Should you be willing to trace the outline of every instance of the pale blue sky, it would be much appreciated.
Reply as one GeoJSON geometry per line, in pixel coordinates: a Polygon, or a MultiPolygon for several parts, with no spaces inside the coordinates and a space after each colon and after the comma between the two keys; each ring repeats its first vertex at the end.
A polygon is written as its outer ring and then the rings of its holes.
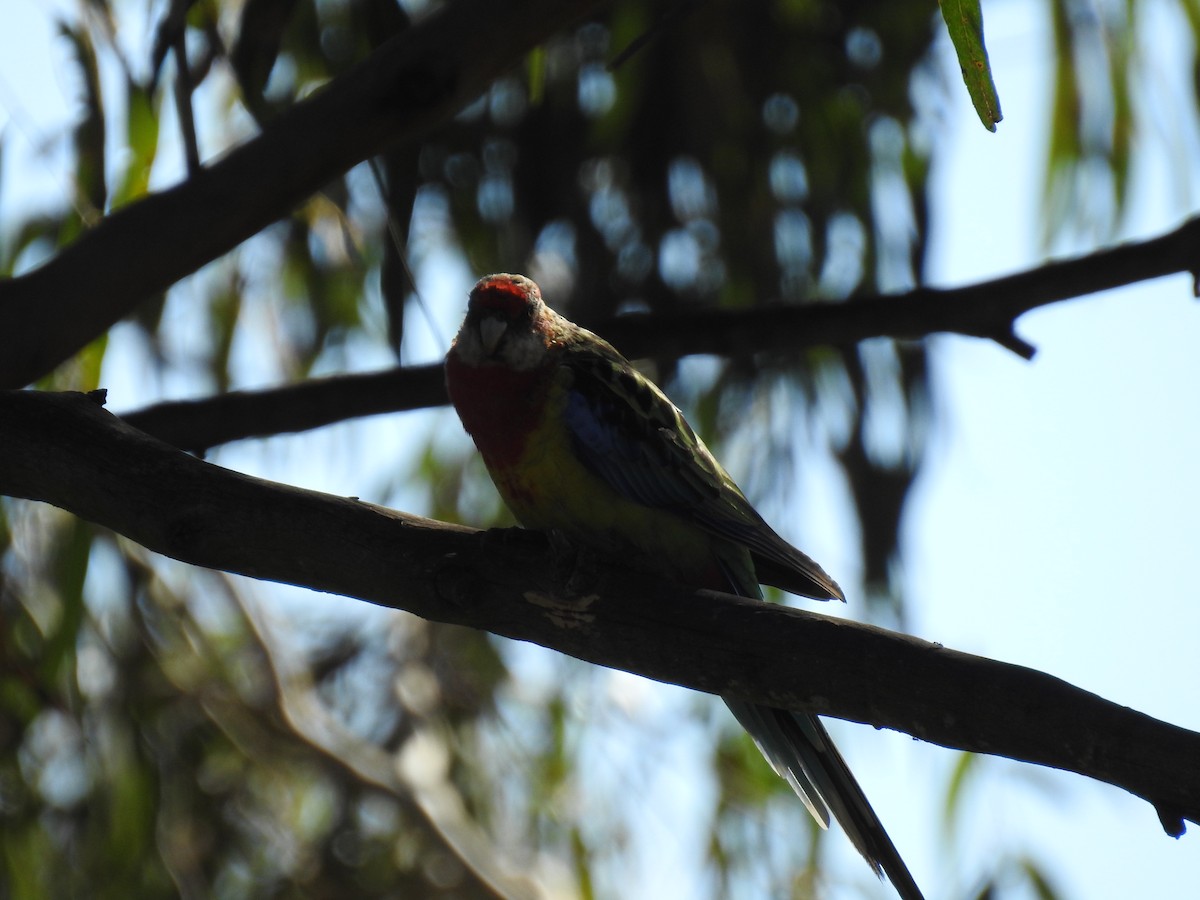
{"type": "MultiPolygon", "coordinates": [[[[1200,607],[1195,598],[1195,543],[1200,531],[1200,443],[1195,394],[1200,378],[1200,314],[1185,275],[1031,312],[1017,326],[1040,350],[1031,364],[985,341],[948,336],[932,338],[939,421],[931,455],[907,512],[904,535],[913,634],[948,646],[1042,669],[1108,698],[1182,726],[1200,730],[1200,694],[1194,646],[1200,631],[1200,607]]],[[[953,105],[938,143],[929,283],[952,286],[1028,267],[1041,259],[1039,214],[1050,52],[1040,2],[1015,0],[986,7],[989,46],[1006,117],[995,135],[982,130],[959,84],[949,90],[953,105]]],[[[1163,834],[1151,806],[1120,791],[1074,776],[992,759],[976,786],[957,840],[969,858],[1026,850],[1047,864],[1067,897],[1168,897],[1193,889],[1200,867],[1200,834],[1174,841],[1163,834]]],[[[67,49],[53,39],[44,3],[5,0],[5,28],[0,29],[0,126],[5,150],[0,214],[31,198],[65,195],[60,155],[32,153],[69,115],[73,84],[63,82],[67,49]]],[[[931,898],[962,895],[972,886],[948,884],[937,830],[952,754],[896,735],[835,723],[853,767],[931,898]]],[[[1176,146],[1147,145],[1134,181],[1137,198],[1126,233],[1143,236],[1171,229],[1198,204],[1185,190],[1198,173],[1195,134],[1176,146]]],[[[287,441],[271,457],[252,447],[221,456],[224,463],[282,480],[353,495],[362,472],[312,473],[287,441]]],[[[813,506],[782,526],[834,572],[850,554],[828,506],[836,492],[808,491],[813,506]]],[[[1181,29],[1159,14],[1150,77],[1160,91],[1156,109],[1172,110],[1171,55],[1181,29]]],[[[113,371],[114,409],[141,405],[128,372],[113,371]]],[[[463,291],[472,274],[443,271],[426,289],[463,291]]],[[[613,675],[614,698],[650,704],[627,676],[613,675]]],[[[827,847],[857,883],[861,864],[843,841],[827,847]]],[[[317,442],[354,441],[357,426],[314,435],[317,442]]],[[[427,415],[419,420],[440,430],[453,426],[427,415]]],[[[1159,125],[1159,134],[1175,134],[1178,121],[1159,125]]]]}
{"type": "MultiPolygon", "coordinates": [[[[909,511],[906,547],[916,634],[957,648],[1044,670],[1115,701],[1185,727],[1200,729],[1195,642],[1200,626],[1194,570],[1200,523],[1200,484],[1195,467],[1200,441],[1194,385],[1200,382],[1200,317],[1189,276],[1176,276],[1032,312],[1019,321],[1018,332],[1040,349],[1032,364],[983,341],[941,336],[932,342],[941,400],[941,435],[909,511]]],[[[950,117],[945,154],[935,173],[936,227],[933,234],[930,281],[949,286],[1024,268],[1040,259],[1039,209],[1051,49],[1039,3],[1013,2],[986,6],[989,46],[1006,117],[994,136],[976,125],[962,91],[950,117]]],[[[1118,790],[1071,775],[1042,770],[1062,794],[1027,788],[1017,765],[997,760],[973,807],[980,853],[986,850],[989,830],[1018,835],[1061,866],[1062,886],[1078,897],[1168,897],[1189,893],[1200,870],[1200,833],[1175,841],[1163,835],[1151,806],[1118,790]]],[[[1184,133],[1183,144],[1147,142],[1135,176],[1128,235],[1146,236],[1170,230],[1197,205],[1181,188],[1198,172],[1193,118],[1174,106],[1173,121],[1154,123],[1151,134],[1184,133]]],[[[1186,97],[1172,75],[1188,71],[1171,60],[1185,31],[1157,6],[1149,63],[1159,111],[1186,97]]]]}

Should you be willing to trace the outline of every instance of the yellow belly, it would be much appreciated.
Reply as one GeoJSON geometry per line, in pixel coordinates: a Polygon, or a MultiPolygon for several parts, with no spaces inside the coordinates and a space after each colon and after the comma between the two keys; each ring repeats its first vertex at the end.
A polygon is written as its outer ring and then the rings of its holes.
{"type": "Polygon", "coordinates": [[[717,564],[718,557],[729,562],[739,574],[751,566],[747,550],[715,537],[674,512],[642,505],[625,498],[583,465],[572,450],[571,439],[558,416],[551,414],[530,434],[518,465],[491,473],[506,503],[524,527],[558,531],[571,541],[606,555],[619,555],[637,568],[649,569],[684,584],[730,590],[717,564]]]}

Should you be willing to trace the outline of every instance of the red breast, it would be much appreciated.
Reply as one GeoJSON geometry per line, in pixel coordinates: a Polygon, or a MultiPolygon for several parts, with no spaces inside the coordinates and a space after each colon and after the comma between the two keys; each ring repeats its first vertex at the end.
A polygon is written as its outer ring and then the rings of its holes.
{"type": "Polygon", "coordinates": [[[518,463],[530,434],[538,425],[544,406],[546,386],[541,370],[517,371],[501,366],[467,366],[453,350],[446,358],[447,386],[451,400],[466,430],[472,437],[489,467],[505,468],[518,463]]]}

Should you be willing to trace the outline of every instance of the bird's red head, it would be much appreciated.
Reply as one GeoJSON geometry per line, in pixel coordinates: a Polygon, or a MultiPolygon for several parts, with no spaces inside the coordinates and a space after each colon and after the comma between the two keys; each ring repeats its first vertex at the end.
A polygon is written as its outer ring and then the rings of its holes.
{"type": "Polygon", "coordinates": [[[502,273],[485,276],[479,280],[471,291],[469,305],[472,310],[483,312],[508,320],[513,320],[541,301],[540,289],[536,283],[523,275],[502,273]]]}
{"type": "Polygon", "coordinates": [[[479,280],[470,293],[467,314],[451,352],[466,365],[506,366],[517,371],[528,371],[545,364],[554,331],[563,321],[544,304],[537,284],[524,276],[515,274],[492,274],[479,280]]]}

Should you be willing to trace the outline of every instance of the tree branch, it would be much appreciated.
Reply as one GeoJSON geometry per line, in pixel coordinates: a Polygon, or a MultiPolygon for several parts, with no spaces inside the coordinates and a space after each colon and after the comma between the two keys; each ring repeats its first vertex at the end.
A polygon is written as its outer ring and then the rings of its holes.
{"type": "MultiPolygon", "coordinates": [[[[1034,349],[1014,333],[1015,319],[1034,308],[1165,275],[1193,270],[1200,255],[1200,218],[1193,218],[1176,230],[1153,239],[1124,244],[1068,260],[1058,261],[1016,274],[955,289],[920,288],[903,294],[862,298],[836,303],[762,307],[748,310],[716,310],[676,315],[627,315],[591,326],[629,357],[677,358],[691,354],[792,353],[816,345],[849,345],[869,337],[920,338],[940,331],[992,339],[1028,359],[1034,349]]],[[[178,447],[199,451],[233,440],[311,429],[353,417],[442,405],[448,401],[439,364],[325,378],[282,388],[159,404],[124,416],[129,423],[178,447]]]]}
{"type": "Polygon", "coordinates": [[[0,285],[0,387],[20,387],[50,371],[139,305],[264,228],[342,172],[402,140],[415,140],[474,100],[499,75],[552,34],[603,5],[602,0],[454,0],[414,28],[385,43],[364,62],[279,117],[258,136],[179,185],[120,209],[40,268],[0,285]]]}
{"type": "Polygon", "coordinates": [[[958,652],[876,628],[711,592],[690,594],[645,574],[599,564],[573,565],[535,532],[484,532],[407,515],[368,504],[264,481],[215,467],[147,436],[106,412],[88,395],[0,391],[0,493],[54,504],[181,561],[346,596],[547,646],[580,659],[700,690],[897,729],[942,746],[999,755],[1076,772],[1126,789],[1153,803],[1168,834],[1182,834],[1185,819],[1200,823],[1200,735],[1122,707],[1040,672],[958,652]]]}

